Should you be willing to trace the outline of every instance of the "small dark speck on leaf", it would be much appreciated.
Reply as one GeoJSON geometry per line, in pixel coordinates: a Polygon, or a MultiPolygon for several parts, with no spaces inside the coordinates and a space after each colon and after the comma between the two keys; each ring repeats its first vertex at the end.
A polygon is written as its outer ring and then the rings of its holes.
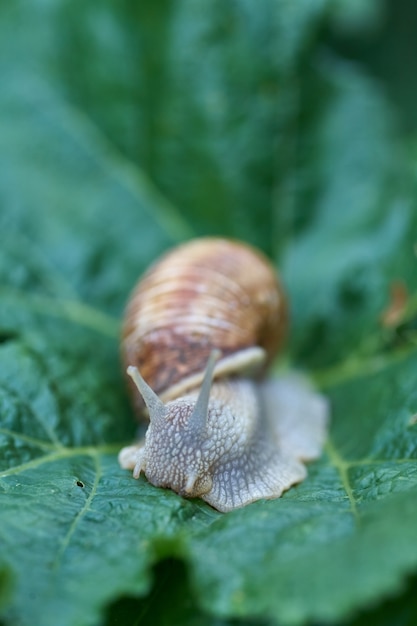
{"type": "Polygon", "coordinates": [[[82,488],[84,487],[84,483],[82,481],[78,480],[77,479],[76,483],[78,487],[82,488]]]}

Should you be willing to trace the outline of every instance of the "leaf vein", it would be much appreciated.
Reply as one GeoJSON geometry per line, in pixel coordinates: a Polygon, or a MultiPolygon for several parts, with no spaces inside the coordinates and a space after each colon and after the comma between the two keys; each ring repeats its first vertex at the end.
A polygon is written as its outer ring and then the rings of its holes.
{"type": "Polygon", "coordinates": [[[63,540],[59,549],[53,565],[53,569],[58,569],[62,561],[63,556],[69,545],[78,525],[90,508],[96,494],[100,480],[102,476],[102,472],[100,462],[97,454],[93,454],[92,457],[94,463],[95,475],[93,485],[84,505],[75,517],[68,531],[63,540]]]}
{"type": "Polygon", "coordinates": [[[347,495],[350,505],[351,512],[356,522],[359,522],[359,516],[353,491],[349,479],[349,464],[342,457],[335,446],[329,438],[325,446],[330,460],[338,472],[342,485],[347,495]]]}
{"type": "Polygon", "coordinates": [[[1,288],[0,293],[3,300],[6,297],[13,298],[36,312],[67,320],[94,330],[104,335],[114,338],[118,337],[119,327],[119,321],[115,318],[93,307],[76,300],[64,300],[46,296],[33,295],[23,291],[11,288],[1,288]]]}
{"type": "Polygon", "coordinates": [[[351,356],[329,368],[311,373],[317,385],[323,390],[331,388],[357,378],[364,377],[376,374],[405,359],[417,352],[417,345],[413,345],[400,349],[384,354],[375,353],[366,357],[358,355],[351,356]]]}
{"type": "Polygon", "coordinates": [[[0,478],[4,478],[10,476],[19,474],[31,469],[35,469],[45,464],[77,456],[89,456],[94,457],[100,454],[112,454],[116,455],[120,450],[122,444],[105,444],[96,447],[90,446],[82,447],[68,448],[63,446],[58,448],[55,452],[42,456],[0,472],[0,478]]]}
{"type": "Polygon", "coordinates": [[[46,449],[56,449],[57,447],[56,443],[52,443],[27,435],[5,428],[0,427],[0,434],[17,439],[35,446],[46,449]]]}

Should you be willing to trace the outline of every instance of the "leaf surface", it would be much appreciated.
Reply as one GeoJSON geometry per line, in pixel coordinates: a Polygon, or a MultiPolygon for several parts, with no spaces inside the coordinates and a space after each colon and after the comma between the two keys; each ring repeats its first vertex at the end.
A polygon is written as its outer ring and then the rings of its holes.
{"type": "Polygon", "coordinates": [[[223,3],[211,1],[206,12],[198,2],[122,4],[62,1],[35,3],[33,13],[20,1],[0,7],[1,90],[0,97],[0,449],[0,615],[4,624],[69,626],[126,623],[171,623],[224,625],[239,618],[283,625],[345,619],[354,611],[401,591],[407,574],[417,571],[417,419],[414,280],[415,258],[414,161],[397,142],[389,108],[375,84],[358,69],[318,51],[321,22],[351,24],[371,14],[366,3],[334,2],[263,2],[261,11],[243,0],[223,10],[223,3]],[[213,232],[248,239],[282,260],[283,274],[291,297],[294,322],[288,360],[312,372],[332,403],[332,428],[323,458],[310,466],[308,479],[278,500],[257,503],[225,515],[134,478],[118,467],[117,452],[136,434],[118,356],[119,325],[127,296],[138,276],[163,250],[194,235],[213,232]],[[410,294],[400,324],[384,328],[380,319],[395,280],[403,280],[410,294]]]}

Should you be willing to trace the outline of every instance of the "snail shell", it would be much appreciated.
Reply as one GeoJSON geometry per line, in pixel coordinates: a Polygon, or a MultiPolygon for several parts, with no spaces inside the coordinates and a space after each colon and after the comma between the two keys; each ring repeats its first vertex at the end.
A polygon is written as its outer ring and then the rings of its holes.
{"type": "Polygon", "coordinates": [[[120,466],[133,469],[135,478],[143,471],[151,484],[170,488],[186,497],[200,497],[220,511],[228,511],[258,499],[278,497],[284,490],[305,477],[306,471],[301,461],[319,456],[326,429],[327,405],[323,398],[294,376],[273,383],[263,381],[263,374],[281,346],[287,326],[287,306],[282,287],[269,261],[259,252],[245,244],[223,239],[206,238],[194,240],[171,251],[150,268],[134,290],[127,308],[122,336],[122,359],[142,399],[132,384],[136,408],[144,415],[142,398],[146,405],[150,421],[145,441],[123,449],[119,456],[120,466]]]}
{"type": "Polygon", "coordinates": [[[284,337],[287,324],[287,307],[282,288],[269,262],[260,253],[241,243],[220,239],[206,238],[195,240],[170,252],[147,272],[133,293],[127,309],[123,331],[122,352],[125,366],[136,365],[152,389],[164,400],[170,400],[186,389],[201,383],[203,372],[212,349],[220,350],[222,359],[216,365],[214,376],[234,373],[257,362],[267,365],[275,355],[284,337]]]}

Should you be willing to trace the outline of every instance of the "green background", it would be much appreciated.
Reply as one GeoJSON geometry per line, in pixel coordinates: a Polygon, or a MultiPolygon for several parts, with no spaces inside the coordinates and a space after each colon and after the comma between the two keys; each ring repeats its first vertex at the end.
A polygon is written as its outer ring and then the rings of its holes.
{"type": "Polygon", "coordinates": [[[187,626],[286,625],[413,626],[417,620],[417,459],[416,132],[416,8],[411,0],[387,3],[367,0],[165,0],[153,1],[17,0],[0,4],[0,625],[117,626],[180,624],[187,626]],[[276,501],[261,501],[223,516],[200,501],[187,501],[118,469],[117,451],[134,437],[135,428],[119,362],[118,334],[127,295],[140,274],[163,250],[189,238],[209,234],[233,236],[261,247],[281,272],[291,304],[291,334],[277,366],[306,371],[331,401],[332,423],[323,458],[310,465],[308,479],[276,501]],[[405,286],[406,304],[395,324],[383,324],[393,284],[405,286]]]}

